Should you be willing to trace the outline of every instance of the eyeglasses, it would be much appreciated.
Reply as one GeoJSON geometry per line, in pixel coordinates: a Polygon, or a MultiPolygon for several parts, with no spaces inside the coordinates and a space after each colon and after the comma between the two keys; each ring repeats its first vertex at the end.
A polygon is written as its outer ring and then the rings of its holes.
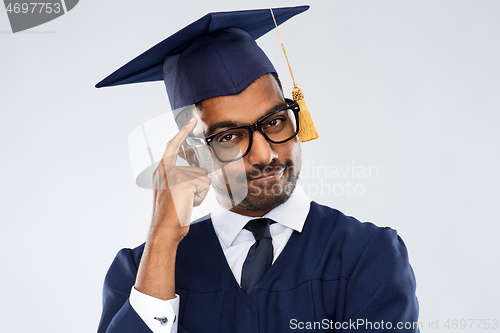
{"type": "Polygon", "coordinates": [[[298,113],[300,109],[297,103],[289,99],[285,99],[287,106],[275,111],[252,124],[230,128],[216,133],[206,137],[204,142],[211,147],[211,149],[219,161],[226,163],[238,160],[246,156],[251,149],[252,143],[253,132],[258,131],[270,142],[276,144],[284,143],[294,138],[299,131],[298,113]]]}

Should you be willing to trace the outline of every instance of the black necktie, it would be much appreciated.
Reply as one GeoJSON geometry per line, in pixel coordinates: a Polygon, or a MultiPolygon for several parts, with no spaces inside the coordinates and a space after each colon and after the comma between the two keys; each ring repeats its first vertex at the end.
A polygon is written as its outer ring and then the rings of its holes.
{"type": "Polygon", "coordinates": [[[248,295],[260,281],[267,271],[271,266],[273,259],[273,249],[272,238],[270,234],[270,229],[269,225],[276,222],[266,218],[260,218],[249,221],[244,228],[252,232],[256,241],[250,248],[242,268],[241,286],[244,292],[248,295]]]}

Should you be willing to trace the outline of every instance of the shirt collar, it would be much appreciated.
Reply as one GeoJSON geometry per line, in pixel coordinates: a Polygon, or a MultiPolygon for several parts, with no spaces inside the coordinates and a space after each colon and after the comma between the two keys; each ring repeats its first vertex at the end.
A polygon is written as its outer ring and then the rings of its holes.
{"type": "MultiPolygon", "coordinates": [[[[286,202],[267,213],[264,217],[269,218],[285,226],[301,232],[310,208],[310,200],[305,193],[299,184],[297,184],[291,196],[286,202]]],[[[211,219],[215,230],[218,235],[229,248],[241,230],[252,217],[242,215],[229,211],[217,202],[216,206],[211,215],[211,219]]]]}

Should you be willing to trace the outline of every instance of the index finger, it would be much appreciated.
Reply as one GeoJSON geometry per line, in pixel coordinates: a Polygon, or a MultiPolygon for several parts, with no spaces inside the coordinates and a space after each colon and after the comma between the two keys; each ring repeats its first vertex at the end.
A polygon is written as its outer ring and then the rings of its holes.
{"type": "Polygon", "coordinates": [[[197,119],[193,117],[184,127],[179,130],[179,131],[168,143],[162,158],[165,164],[170,165],[175,165],[177,158],[180,146],[194,129],[197,123],[197,119]]]}

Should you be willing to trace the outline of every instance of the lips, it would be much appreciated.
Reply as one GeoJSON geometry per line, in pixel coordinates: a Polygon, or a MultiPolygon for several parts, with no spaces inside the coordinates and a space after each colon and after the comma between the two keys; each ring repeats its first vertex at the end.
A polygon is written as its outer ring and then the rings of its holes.
{"type": "Polygon", "coordinates": [[[250,180],[253,181],[269,181],[277,179],[283,176],[284,169],[283,169],[277,172],[264,174],[257,177],[251,177],[250,180]]]}

